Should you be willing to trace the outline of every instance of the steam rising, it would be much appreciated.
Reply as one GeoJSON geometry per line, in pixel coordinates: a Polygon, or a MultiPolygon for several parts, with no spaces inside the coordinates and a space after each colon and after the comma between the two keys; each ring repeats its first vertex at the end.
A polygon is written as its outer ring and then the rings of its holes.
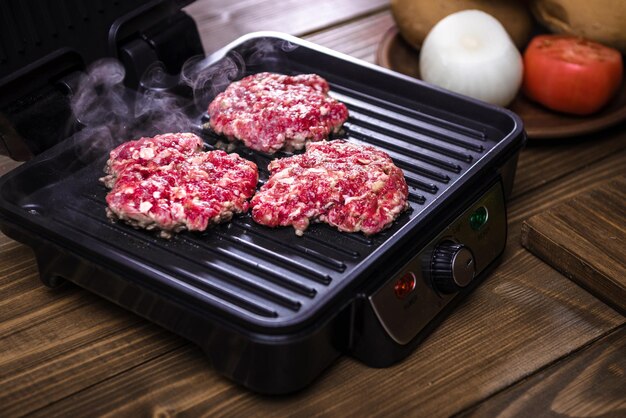
{"type": "Polygon", "coordinates": [[[178,86],[178,77],[169,75],[166,71],[162,63],[157,62],[148,69],[142,78],[140,83],[143,93],[137,94],[135,102],[135,117],[139,120],[150,124],[153,131],[150,135],[155,135],[159,133],[176,132],[183,132],[191,130],[193,123],[192,119],[188,115],[185,110],[186,100],[181,97],[169,92],[168,89],[178,86]]]}
{"type": "Polygon", "coordinates": [[[78,122],[88,127],[114,121],[128,113],[128,107],[124,97],[125,91],[122,82],[125,75],[125,71],[122,65],[114,60],[107,59],[94,63],[88,71],[79,81],[77,92],[73,97],[71,103],[73,113],[78,122]]]}
{"type": "Polygon", "coordinates": [[[77,89],[71,100],[72,111],[77,123],[83,127],[78,136],[86,140],[80,142],[89,149],[110,149],[122,142],[144,136],[152,136],[159,133],[189,131],[194,124],[185,111],[185,101],[169,91],[172,80],[160,64],[156,64],[148,69],[142,78],[140,84],[140,91],[133,91],[123,85],[125,71],[121,63],[113,59],[103,59],[93,63],[79,80],[77,89]]]}
{"type": "MultiPolygon", "coordinates": [[[[196,107],[201,111],[205,111],[208,105],[218,93],[224,90],[232,82],[250,74],[264,71],[285,72],[288,67],[285,54],[294,50],[299,46],[286,40],[270,39],[256,39],[250,44],[236,50],[231,50],[222,57],[209,56],[208,58],[192,58],[185,63],[181,72],[181,81],[192,88],[196,107]]],[[[220,50],[215,54],[221,54],[220,50]]]]}
{"type": "Polygon", "coordinates": [[[125,69],[119,61],[109,58],[94,62],[80,78],[71,101],[71,106],[75,120],[82,129],[75,136],[80,144],[79,154],[84,155],[94,152],[104,154],[122,142],[163,133],[196,131],[200,129],[200,116],[206,112],[209,102],[232,82],[248,74],[264,71],[288,72],[288,64],[285,55],[299,46],[285,40],[257,38],[225,53],[218,51],[219,56],[190,58],[183,66],[179,75],[168,74],[163,65],[158,62],[149,67],[142,77],[137,90],[128,89],[124,84],[125,69]]]}
{"type": "Polygon", "coordinates": [[[181,82],[191,87],[196,107],[199,111],[205,111],[212,99],[220,92],[224,90],[231,82],[240,78],[245,74],[246,66],[244,59],[239,53],[235,51],[212,65],[207,65],[207,60],[200,57],[192,58],[185,63],[181,71],[181,82]]]}

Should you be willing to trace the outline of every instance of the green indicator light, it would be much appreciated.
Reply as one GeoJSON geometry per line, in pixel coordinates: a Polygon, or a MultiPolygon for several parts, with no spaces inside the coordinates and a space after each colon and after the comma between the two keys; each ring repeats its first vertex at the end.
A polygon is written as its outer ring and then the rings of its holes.
{"type": "Polygon", "coordinates": [[[473,212],[470,216],[469,221],[470,225],[473,230],[479,230],[487,221],[488,217],[488,213],[487,209],[483,206],[481,206],[473,212]]]}

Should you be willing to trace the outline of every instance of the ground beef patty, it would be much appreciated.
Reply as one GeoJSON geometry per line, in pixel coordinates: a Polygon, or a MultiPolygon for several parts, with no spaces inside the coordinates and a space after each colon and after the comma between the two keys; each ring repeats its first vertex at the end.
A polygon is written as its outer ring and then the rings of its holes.
{"type": "Polygon", "coordinates": [[[319,141],[327,138],[331,132],[338,132],[341,126],[348,116],[348,111],[345,105],[328,96],[329,86],[325,79],[315,74],[291,76],[272,73],[258,73],[231,84],[210,103],[208,110],[211,128],[217,133],[225,135],[229,140],[240,139],[248,148],[272,154],[281,148],[289,151],[302,149],[306,141],[319,141]]]}
{"type": "Polygon", "coordinates": [[[172,232],[187,230],[203,231],[210,225],[230,220],[234,213],[245,212],[248,208],[248,200],[255,192],[258,179],[257,165],[234,154],[217,151],[201,152],[202,142],[196,135],[187,133],[161,135],[151,138],[144,138],[122,144],[111,152],[105,171],[108,175],[101,179],[111,190],[106,196],[108,217],[120,219],[136,227],[150,229],[159,229],[162,237],[170,237],[172,232]]]}
{"type": "Polygon", "coordinates": [[[324,222],[346,232],[361,231],[367,235],[376,233],[388,227],[399,214],[407,208],[408,188],[403,174],[387,154],[371,146],[351,144],[342,140],[308,143],[306,153],[272,161],[269,165],[270,178],[251,201],[253,219],[259,223],[271,227],[291,225],[295,228],[296,234],[301,235],[311,222],[324,222]]]}
{"type": "Polygon", "coordinates": [[[196,135],[192,133],[168,133],[127,142],[119,146],[110,152],[110,157],[106,164],[105,169],[107,175],[100,180],[108,187],[112,188],[118,175],[128,166],[139,165],[150,167],[166,166],[175,163],[179,163],[184,161],[190,156],[201,151],[203,147],[203,141],[196,135]]]}

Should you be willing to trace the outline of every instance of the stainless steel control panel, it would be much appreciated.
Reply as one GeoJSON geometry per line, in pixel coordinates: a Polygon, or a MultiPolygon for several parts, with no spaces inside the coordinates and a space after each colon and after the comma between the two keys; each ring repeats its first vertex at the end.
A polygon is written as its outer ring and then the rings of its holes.
{"type": "Polygon", "coordinates": [[[479,276],[503,250],[506,242],[506,210],[501,182],[497,182],[429,243],[414,257],[398,271],[388,281],[369,297],[370,302],[383,327],[394,341],[403,345],[410,341],[465,287],[471,284],[475,277],[479,276]]]}

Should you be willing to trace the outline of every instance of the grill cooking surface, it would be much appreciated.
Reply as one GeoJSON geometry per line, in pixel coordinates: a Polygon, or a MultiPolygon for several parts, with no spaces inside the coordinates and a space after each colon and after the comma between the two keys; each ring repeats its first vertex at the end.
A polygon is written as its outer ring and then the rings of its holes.
{"type": "MultiPolygon", "coordinates": [[[[348,105],[350,116],[341,136],[352,142],[371,144],[387,152],[404,172],[409,186],[410,209],[399,217],[392,227],[374,236],[341,233],[325,225],[312,225],[302,237],[296,237],[292,227],[272,229],[255,224],[248,214],[236,217],[232,222],[214,227],[203,233],[183,232],[166,241],[152,233],[109,221],[105,214],[105,187],[98,182],[108,154],[108,150],[71,173],[63,174],[67,161],[46,168],[57,181],[46,183],[46,173],[35,165],[41,185],[19,199],[19,204],[35,222],[47,221],[47,228],[75,242],[94,241],[107,253],[103,265],[116,272],[117,265],[106,258],[112,254],[122,255],[125,263],[137,266],[141,273],[155,279],[145,284],[202,311],[226,313],[239,324],[285,329],[312,314],[366,270],[376,255],[388,250],[384,243],[420,218],[424,210],[443,194],[510,132],[494,128],[492,121],[482,121],[424,106],[419,108],[404,99],[393,100],[383,84],[377,87],[324,71],[330,67],[311,67],[292,62],[283,73],[317,72],[331,83],[331,96],[348,105]]],[[[271,159],[287,155],[279,153],[272,157],[239,147],[234,151],[258,164],[262,183],[267,179],[266,167],[271,159]]],[[[206,129],[201,133],[210,150],[218,138],[206,129]]],[[[97,258],[103,255],[94,253],[85,256],[97,258]]],[[[205,114],[198,123],[206,122],[205,114]]]]}

